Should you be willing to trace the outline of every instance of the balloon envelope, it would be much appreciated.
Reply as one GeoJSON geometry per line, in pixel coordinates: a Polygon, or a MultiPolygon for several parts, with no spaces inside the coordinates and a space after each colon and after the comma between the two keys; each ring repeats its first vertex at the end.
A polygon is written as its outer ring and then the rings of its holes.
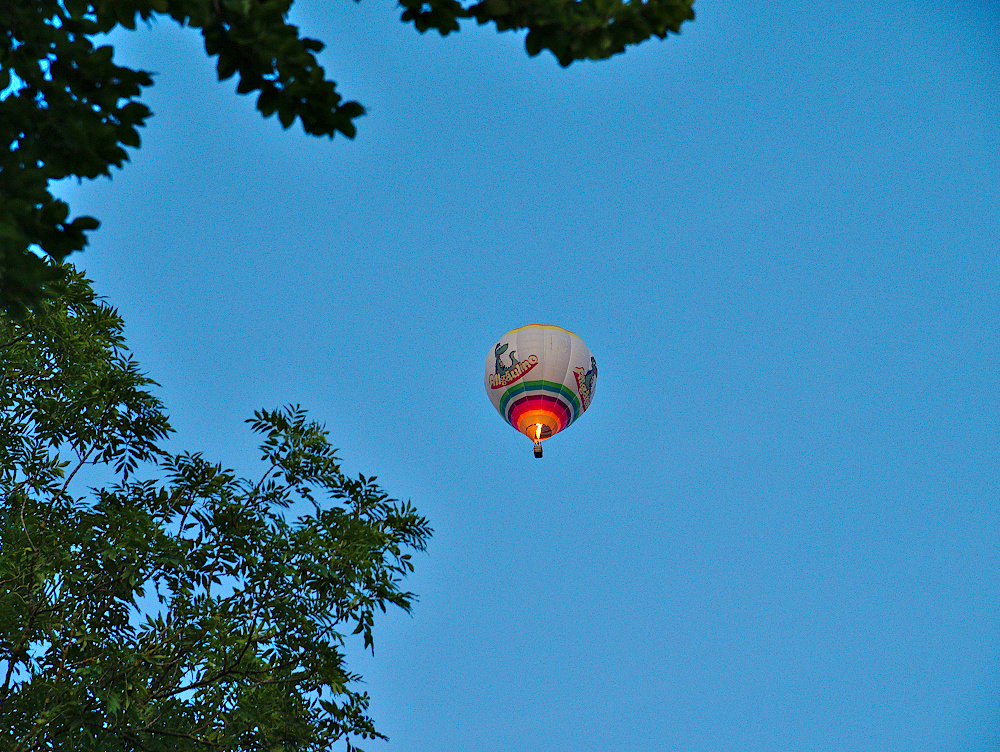
{"type": "Polygon", "coordinates": [[[574,334],[557,326],[533,324],[512,330],[503,336],[486,358],[485,387],[491,401],[503,418],[516,429],[536,442],[549,438],[570,425],[591,405],[596,385],[597,369],[595,360],[582,340],[574,334]]]}

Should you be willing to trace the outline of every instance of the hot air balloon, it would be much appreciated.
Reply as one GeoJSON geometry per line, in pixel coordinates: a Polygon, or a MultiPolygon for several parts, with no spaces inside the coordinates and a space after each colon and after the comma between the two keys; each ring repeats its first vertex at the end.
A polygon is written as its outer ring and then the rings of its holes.
{"type": "Polygon", "coordinates": [[[582,340],[572,333],[557,326],[532,324],[512,330],[503,336],[487,357],[485,372],[485,387],[492,403],[507,422],[534,442],[534,457],[542,457],[541,442],[566,428],[589,408],[595,391],[597,372],[596,361],[582,340]]]}

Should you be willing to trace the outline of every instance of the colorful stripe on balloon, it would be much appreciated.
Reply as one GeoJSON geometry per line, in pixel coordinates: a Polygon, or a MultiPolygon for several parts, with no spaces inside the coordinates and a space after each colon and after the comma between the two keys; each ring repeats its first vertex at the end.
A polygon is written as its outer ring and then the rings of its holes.
{"type": "Polygon", "coordinates": [[[564,429],[574,422],[583,410],[578,396],[563,384],[542,380],[521,382],[503,394],[498,408],[506,421],[519,431],[534,439],[534,427],[541,424],[543,433],[539,438],[547,438],[564,429]]]}

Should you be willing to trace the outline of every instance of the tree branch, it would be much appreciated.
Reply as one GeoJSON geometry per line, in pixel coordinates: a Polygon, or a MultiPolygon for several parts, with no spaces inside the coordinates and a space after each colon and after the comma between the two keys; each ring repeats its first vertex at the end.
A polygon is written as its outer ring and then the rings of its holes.
{"type": "Polygon", "coordinates": [[[0,344],[0,348],[5,348],[10,347],[17,343],[26,339],[31,336],[32,332],[26,332],[26,333],[9,341],[5,343],[0,344]]]}

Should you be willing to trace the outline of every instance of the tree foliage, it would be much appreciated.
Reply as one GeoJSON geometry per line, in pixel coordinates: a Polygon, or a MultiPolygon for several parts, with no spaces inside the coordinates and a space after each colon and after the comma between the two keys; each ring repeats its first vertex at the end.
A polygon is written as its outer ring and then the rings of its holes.
{"type": "Polygon", "coordinates": [[[95,299],[88,282],[68,266],[64,294],[17,319],[0,318],[0,749],[111,752],[118,750],[326,750],[337,739],[380,737],[367,713],[368,699],[345,664],[343,648],[349,632],[371,648],[375,612],[394,605],[408,611],[415,596],[401,589],[402,578],[412,570],[411,550],[423,550],[431,530],[410,504],[389,499],[372,478],[344,476],[324,430],[297,408],[258,412],[248,422],[262,437],[263,470],[256,481],[243,479],[196,454],[166,452],[161,446],[170,429],[162,407],[124,345],[121,320],[114,310],[95,299]],[[79,495],[79,479],[96,465],[112,478],[105,486],[79,495]]]}
{"type": "MultiPolygon", "coordinates": [[[[152,84],[150,73],[115,65],[112,46],[94,46],[91,38],[120,26],[131,29],[154,14],[164,14],[202,33],[207,54],[216,58],[219,80],[238,75],[238,93],[257,92],[257,107],[264,116],[276,115],[286,129],[297,119],[308,134],[355,136],[354,120],[364,113],[360,103],[343,100],[315,58],[323,43],[304,37],[286,20],[293,0],[5,0],[0,5],[0,93],[0,139],[5,147],[0,156],[0,307],[17,316],[58,288],[60,266],[43,263],[42,255],[58,262],[86,245],[86,232],[99,226],[95,217],[69,218],[69,207],[49,193],[48,183],[70,177],[89,178],[110,174],[110,167],[120,167],[129,158],[124,147],[140,146],[138,130],[151,113],[139,100],[143,88],[152,84]]],[[[461,19],[474,19],[480,24],[494,23],[499,31],[527,29],[526,48],[531,55],[550,49],[564,67],[579,59],[604,59],[652,36],[663,38],[693,16],[692,0],[484,0],[464,4],[458,0],[401,0],[403,21],[412,22],[420,32],[434,28],[444,35],[457,30],[461,19]]]]}

